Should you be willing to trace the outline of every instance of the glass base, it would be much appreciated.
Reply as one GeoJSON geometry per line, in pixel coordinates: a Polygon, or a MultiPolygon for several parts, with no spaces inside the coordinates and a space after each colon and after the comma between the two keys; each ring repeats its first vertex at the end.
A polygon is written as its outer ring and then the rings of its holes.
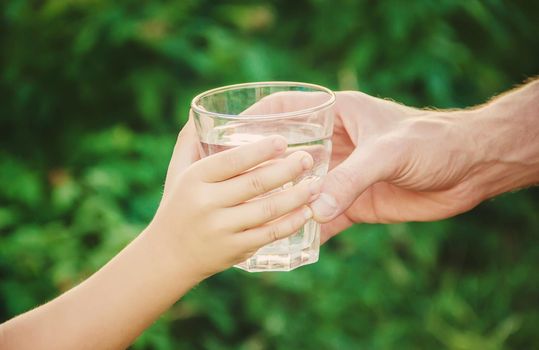
{"type": "MultiPolygon", "coordinates": [[[[306,229],[313,230],[312,235],[312,239],[307,246],[303,246],[295,244],[288,244],[285,248],[281,242],[279,242],[281,246],[278,253],[273,249],[262,248],[250,258],[243,262],[234,266],[248,272],[283,271],[290,271],[302,266],[317,262],[319,258],[320,236],[320,225],[312,222],[306,225],[306,229]]],[[[295,238],[293,236],[287,239],[288,243],[295,238]]]]}

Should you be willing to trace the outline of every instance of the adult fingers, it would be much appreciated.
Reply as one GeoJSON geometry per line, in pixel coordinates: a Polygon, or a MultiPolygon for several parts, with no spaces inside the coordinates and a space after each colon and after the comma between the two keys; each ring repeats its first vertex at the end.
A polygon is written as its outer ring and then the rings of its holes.
{"type": "Polygon", "coordinates": [[[259,249],[263,246],[287,237],[295,233],[303,227],[312,216],[310,208],[304,206],[297,209],[291,213],[265,225],[244,231],[236,234],[235,239],[238,240],[238,244],[244,246],[246,249],[253,250],[259,249]]]}
{"type": "Polygon", "coordinates": [[[305,171],[313,167],[313,158],[309,153],[301,151],[293,153],[284,159],[279,159],[262,166],[258,167],[253,170],[223,182],[212,184],[216,188],[211,192],[215,193],[215,197],[222,201],[223,206],[232,206],[238,204],[275,189],[293,180],[299,176],[305,171]]]}
{"type": "Polygon", "coordinates": [[[304,181],[290,188],[260,199],[255,200],[230,208],[223,209],[222,215],[229,220],[232,230],[238,232],[258,226],[266,223],[282,216],[309,202],[311,198],[319,193],[321,185],[320,181],[304,181]]]}
{"type": "Polygon", "coordinates": [[[315,220],[322,223],[329,222],[347,209],[368,187],[377,182],[388,178],[393,174],[397,166],[396,153],[387,147],[383,146],[372,146],[368,145],[363,147],[360,144],[349,157],[327,174],[324,180],[321,193],[318,199],[310,204],[313,214],[315,220]]]}
{"type": "Polygon", "coordinates": [[[262,163],[278,156],[285,152],[287,145],[286,139],[281,136],[271,136],[255,142],[237,147],[217,153],[202,159],[195,164],[195,171],[204,182],[216,182],[226,180],[242,173],[262,163]]]}
{"type": "Polygon", "coordinates": [[[341,214],[329,222],[321,225],[320,242],[322,245],[331,238],[337,234],[341,232],[351,226],[354,222],[344,214],[341,214]]]}
{"type": "Polygon", "coordinates": [[[328,94],[321,92],[288,91],[287,91],[274,93],[263,98],[242,112],[241,115],[263,115],[289,112],[293,112],[318,106],[329,100],[328,94]]]}

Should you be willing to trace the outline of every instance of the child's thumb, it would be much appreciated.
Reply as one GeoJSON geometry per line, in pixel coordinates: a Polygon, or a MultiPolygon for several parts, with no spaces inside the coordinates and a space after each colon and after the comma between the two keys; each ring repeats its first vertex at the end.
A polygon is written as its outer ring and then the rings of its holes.
{"type": "Polygon", "coordinates": [[[181,173],[194,162],[200,159],[200,148],[196,129],[192,115],[178,135],[177,141],[173,151],[167,174],[167,182],[181,173]]]}

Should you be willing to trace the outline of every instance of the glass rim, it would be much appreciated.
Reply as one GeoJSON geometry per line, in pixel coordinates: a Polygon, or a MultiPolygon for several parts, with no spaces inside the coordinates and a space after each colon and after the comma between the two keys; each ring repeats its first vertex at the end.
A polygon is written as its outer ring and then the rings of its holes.
{"type": "Polygon", "coordinates": [[[323,86],[309,83],[282,81],[268,81],[264,82],[255,82],[235,84],[219,87],[205,91],[197,95],[192,99],[191,108],[196,113],[224,119],[238,120],[263,119],[277,119],[293,117],[307,114],[315,112],[331,106],[335,103],[336,99],[335,93],[331,90],[323,86]],[[248,114],[250,115],[228,114],[204,110],[200,108],[198,104],[202,98],[218,93],[245,88],[264,87],[271,87],[274,86],[284,86],[305,87],[325,93],[329,95],[329,100],[317,106],[290,112],[256,115],[248,114]]]}

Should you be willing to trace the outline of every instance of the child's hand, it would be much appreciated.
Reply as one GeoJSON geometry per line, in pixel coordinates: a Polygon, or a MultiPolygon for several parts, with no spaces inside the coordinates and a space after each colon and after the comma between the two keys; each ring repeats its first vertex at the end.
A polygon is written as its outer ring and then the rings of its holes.
{"type": "Polygon", "coordinates": [[[73,349],[82,347],[96,349],[124,349],[163,312],[203,278],[244,260],[265,244],[287,236],[298,230],[312,214],[305,204],[320,191],[320,184],[304,183],[264,198],[253,199],[290,181],[314,164],[311,156],[304,152],[297,152],[284,159],[268,161],[284,153],[287,146],[283,138],[271,137],[249,145],[239,147],[199,160],[197,139],[193,124],[189,122],[180,135],[170,164],[162,202],[149,227],[95,274],[63,295],[44,305],[0,325],[0,349],[73,349]]]}
{"type": "Polygon", "coordinates": [[[170,166],[162,202],[149,229],[154,234],[162,236],[165,248],[182,264],[203,278],[227,268],[248,258],[264,245],[292,234],[301,228],[312,215],[311,210],[306,206],[320,191],[320,182],[301,183],[286,190],[263,198],[254,198],[288,183],[313,166],[313,158],[307,152],[296,152],[283,159],[271,160],[285,153],[287,145],[285,139],[277,136],[264,139],[257,142],[218,153],[192,163],[199,158],[195,145],[196,135],[191,121],[181,133],[170,166]],[[256,167],[265,162],[264,166],[256,167]]]}

